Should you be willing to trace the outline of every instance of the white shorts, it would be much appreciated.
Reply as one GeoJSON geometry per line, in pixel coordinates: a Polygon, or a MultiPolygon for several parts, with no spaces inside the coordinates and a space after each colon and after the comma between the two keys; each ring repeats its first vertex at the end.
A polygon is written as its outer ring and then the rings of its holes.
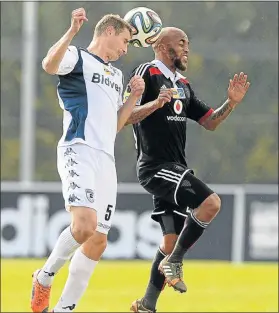
{"type": "Polygon", "coordinates": [[[111,156],[100,150],[95,149],[84,144],[77,143],[69,146],[59,146],[57,149],[57,164],[58,170],[62,183],[62,190],[65,203],[65,207],[68,211],[70,206],[79,206],[92,208],[96,210],[97,214],[97,226],[96,230],[104,234],[108,234],[111,224],[115,209],[117,190],[117,178],[114,159],[111,156]]]}

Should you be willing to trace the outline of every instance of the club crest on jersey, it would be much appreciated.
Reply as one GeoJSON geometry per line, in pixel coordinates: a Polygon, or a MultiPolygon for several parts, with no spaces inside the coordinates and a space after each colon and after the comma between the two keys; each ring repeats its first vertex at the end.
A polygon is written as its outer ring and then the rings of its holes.
{"type": "Polygon", "coordinates": [[[86,196],[89,202],[93,203],[95,201],[94,192],[94,191],[90,189],[87,189],[85,190],[86,196]]]}
{"type": "Polygon", "coordinates": [[[104,71],[106,75],[110,75],[114,76],[115,75],[115,71],[112,69],[111,69],[104,65],[104,71]]]}
{"type": "Polygon", "coordinates": [[[179,115],[180,114],[181,114],[183,107],[183,105],[181,101],[180,100],[176,100],[174,103],[174,109],[175,113],[179,115]]]}
{"type": "Polygon", "coordinates": [[[173,98],[176,99],[185,99],[186,97],[185,98],[185,93],[183,88],[171,88],[173,94],[173,98]]]}

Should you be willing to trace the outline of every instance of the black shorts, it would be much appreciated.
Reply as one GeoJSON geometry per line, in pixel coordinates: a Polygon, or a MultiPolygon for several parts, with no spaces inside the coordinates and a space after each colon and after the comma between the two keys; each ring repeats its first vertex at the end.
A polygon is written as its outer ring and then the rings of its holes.
{"type": "Polygon", "coordinates": [[[141,184],[149,193],[153,195],[154,205],[154,209],[152,213],[152,218],[156,221],[158,221],[158,215],[167,215],[180,216],[179,220],[183,219],[183,223],[190,210],[196,208],[209,196],[214,193],[209,187],[195,176],[193,171],[185,166],[177,163],[164,163],[157,166],[139,171],[139,180],[141,184]]]}
{"type": "Polygon", "coordinates": [[[190,208],[181,209],[176,205],[166,201],[161,198],[153,197],[154,209],[151,215],[152,219],[160,224],[163,235],[171,234],[175,234],[179,235],[184,225],[186,218],[190,212],[190,208]]]}

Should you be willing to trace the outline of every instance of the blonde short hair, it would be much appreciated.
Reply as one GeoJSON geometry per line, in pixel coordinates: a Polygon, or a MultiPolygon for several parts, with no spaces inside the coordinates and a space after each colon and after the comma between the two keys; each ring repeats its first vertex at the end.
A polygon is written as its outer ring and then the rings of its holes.
{"type": "Polygon", "coordinates": [[[106,15],[105,15],[96,25],[94,33],[98,36],[102,35],[107,28],[107,27],[111,26],[115,29],[116,35],[118,35],[126,29],[130,32],[130,33],[132,37],[133,30],[132,32],[132,28],[128,22],[127,22],[118,15],[110,14],[106,15]]]}

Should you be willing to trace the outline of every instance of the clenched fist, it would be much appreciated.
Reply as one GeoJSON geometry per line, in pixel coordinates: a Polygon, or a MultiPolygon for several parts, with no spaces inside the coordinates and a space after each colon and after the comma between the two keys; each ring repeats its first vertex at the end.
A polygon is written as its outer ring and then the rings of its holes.
{"type": "Polygon", "coordinates": [[[73,11],[72,10],[71,24],[71,28],[70,26],[71,31],[75,34],[79,31],[81,26],[82,26],[84,21],[88,21],[88,19],[86,17],[86,13],[84,9],[85,8],[80,8],[73,11]]]}
{"type": "Polygon", "coordinates": [[[161,89],[158,97],[156,101],[156,106],[159,108],[161,108],[166,104],[164,103],[171,102],[172,97],[173,93],[171,89],[161,89]]]}
{"type": "Polygon", "coordinates": [[[143,94],[145,87],[145,83],[142,77],[138,75],[135,75],[130,81],[129,83],[131,92],[131,96],[134,96],[139,98],[143,94]]]}

